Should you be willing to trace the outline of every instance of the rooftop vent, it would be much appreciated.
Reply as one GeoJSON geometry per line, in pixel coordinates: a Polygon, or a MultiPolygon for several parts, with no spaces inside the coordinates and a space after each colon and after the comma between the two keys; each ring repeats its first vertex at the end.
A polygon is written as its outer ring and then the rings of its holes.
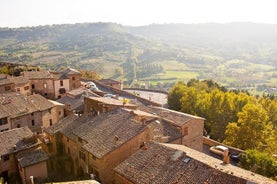
{"type": "Polygon", "coordinates": [[[187,156],[183,161],[183,162],[188,163],[190,160],[189,156],[188,158],[187,156]]]}
{"type": "Polygon", "coordinates": [[[183,151],[179,150],[175,151],[175,153],[171,156],[171,160],[175,161],[179,159],[180,158],[185,156],[185,153],[183,151]]]}

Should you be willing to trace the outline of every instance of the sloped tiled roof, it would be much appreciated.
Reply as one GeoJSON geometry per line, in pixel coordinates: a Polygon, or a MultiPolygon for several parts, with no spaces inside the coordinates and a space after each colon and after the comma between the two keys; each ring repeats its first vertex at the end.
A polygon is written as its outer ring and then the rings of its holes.
{"type": "Polygon", "coordinates": [[[205,120],[205,119],[201,117],[195,116],[188,114],[172,110],[160,107],[151,106],[144,106],[142,105],[138,108],[149,113],[151,113],[159,116],[166,120],[168,120],[177,125],[180,126],[184,125],[184,124],[193,119],[198,119],[205,120]]]}
{"type": "Polygon", "coordinates": [[[81,73],[77,70],[69,67],[66,69],[61,71],[60,73],[62,73],[68,75],[81,75],[81,73]]]}
{"type": "Polygon", "coordinates": [[[27,84],[29,81],[27,77],[19,76],[20,77],[16,77],[8,78],[14,83],[16,84],[14,85],[23,84],[27,84]]]}
{"type": "Polygon", "coordinates": [[[35,94],[33,95],[27,96],[27,98],[30,104],[31,103],[34,107],[35,105],[35,108],[41,111],[49,109],[55,106],[56,104],[50,102],[52,101],[48,100],[39,94],[35,94]]]}
{"type": "Polygon", "coordinates": [[[22,73],[23,76],[28,78],[29,79],[53,79],[53,76],[49,71],[45,70],[42,70],[38,71],[27,71],[22,73]]]}
{"type": "Polygon", "coordinates": [[[133,119],[134,115],[127,112],[123,110],[115,110],[117,111],[110,112],[106,114],[103,114],[92,119],[88,122],[77,128],[73,132],[79,137],[80,137],[88,143],[83,146],[83,148],[98,158],[100,158],[112,151],[142,132],[146,127],[133,119]]]}
{"type": "Polygon", "coordinates": [[[275,183],[272,180],[256,174],[252,175],[249,171],[233,166],[229,164],[225,165],[219,160],[192,149],[186,147],[182,145],[169,144],[161,144],[153,142],[145,145],[145,147],[137,152],[120,164],[114,169],[117,173],[133,183],[137,183],[146,184],[146,183],[157,184],[164,183],[169,184],[178,183],[213,184],[245,184],[253,182],[254,183],[275,183]],[[172,147],[168,146],[172,145],[172,147]]]}
{"type": "Polygon", "coordinates": [[[12,80],[4,78],[5,79],[0,79],[0,86],[4,85],[13,84],[14,82],[12,80]]]}
{"type": "Polygon", "coordinates": [[[67,116],[60,120],[56,123],[49,127],[44,130],[47,133],[51,135],[53,135],[70,124],[71,123],[78,118],[78,116],[73,114],[69,114],[71,115],[67,116]]]}
{"type": "Polygon", "coordinates": [[[28,166],[42,162],[48,160],[48,156],[46,152],[40,147],[37,147],[39,148],[27,150],[23,152],[17,154],[16,157],[21,167],[24,168],[28,166]]]}
{"type": "Polygon", "coordinates": [[[112,84],[121,84],[121,82],[119,81],[117,81],[113,79],[102,79],[98,81],[107,85],[112,84]]]}
{"type": "Polygon", "coordinates": [[[32,131],[27,127],[23,127],[21,128],[17,128],[10,130],[2,132],[0,132],[0,155],[6,155],[12,153],[31,147],[35,146],[39,144],[38,140],[34,137],[32,131]]]}
{"type": "MultiPolygon", "coordinates": [[[[118,106],[123,106],[123,101],[118,100],[113,98],[101,97],[87,97],[95,101],[97,101],[104,104],[118,106]]],[[[124,105],[127,107],[136,107],[136,105],[127,103],[124,105]]]]}
{"type": "Polygon", "coordinates": [[[1,111],[4,111],[7,115],[12,117],[12,118],[24,115],[24,114],[28,114],[37,111],[42,111],[50,108],[55,106],[54,104],[49,101],[45,98],[38,94],[31,95],[29,96],[25,96],[22,94],[14,92],[10,92],[12,93],[8,93],[0,94],[0,107],[1,111]]]}
{"type": "Polygon", "coordinates": [[[148,126],[152,131],[152,139],[157,142],[169,143],[173,141],[182,137],[184,137],[183,136],[180,130],[178,130],[178,129],[167,122],[162,120],[155,120],[148,124],[148,126]]]}
{"type": "Polygon", "coordinates": [[[60,132],[69,138],[73,140],[75,139],[76,135],[74,134],[73,133],[74,130],[78,128],[83,124],[87,123],[92,117],[87,115],[82,115],[81,117],[74,119],[76,118],[72,118],[68,123],[67,121],[67,125],[60,129],[60,132]]]}
{"type": "Polygon", "coordinates": [[[67,78],[66,74],[63,73],[53,72],[51,73],[55,81],[56,80],[60,80],[67,79],[67,78]]]}

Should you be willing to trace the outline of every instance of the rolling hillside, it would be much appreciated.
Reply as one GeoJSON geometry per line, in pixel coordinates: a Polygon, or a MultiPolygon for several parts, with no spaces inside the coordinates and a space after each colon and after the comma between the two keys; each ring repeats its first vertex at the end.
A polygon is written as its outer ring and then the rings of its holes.
{"type": "Polygon", "coordinates": [[[153,25],[138,27],[129,27],[111,23],[87,23],[86,24],[58,25],[17,28],[19,29],[0,28],[0,62],[8,62],[35,65],[52,70],[56,70],[62,67],[71,66],[80,69],[96,71],[104,77],[120,78],[125,80],[127,85],[136,82],[150,88],[156,85],[166,87],[179,80],[187,81],[192,78],[203,79],[212,79],[224,85],[232,87],[240,87],[263,90],[276,87],[277,79],[277,25],[245,23],[215,24],[175,24],[153,25]]]}

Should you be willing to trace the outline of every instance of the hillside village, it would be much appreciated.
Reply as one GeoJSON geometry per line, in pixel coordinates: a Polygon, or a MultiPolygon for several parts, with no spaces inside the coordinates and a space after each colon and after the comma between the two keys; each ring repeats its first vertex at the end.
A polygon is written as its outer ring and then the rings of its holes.
{"type": "MultiPolygon", "coordinates": [[[[235,183],[276,183],[275,181],[250,171],[245,170],[230,164],[230,154],[226,151],[220,159],[214,158],[204,153],[203,144],[218,144],[203,136],[205,117],[199,117],[167,109],[165,105],[153,100],[155,98],[146,98],[135,92],[124,90],[122,82],[109,79],[96,81],[82,78],[78,70],[71,68],[67,68],[58,72],[51,72],[46,70],[22,72],[20,76],[16,77],[1,74],[0,85],[0,177],[9,183],[50,183],[61,182],[76,183],[80,180],[84,180],[84,183],[122,184],[141,183],[235,183]]],[[[158,91],[152,91],[154,95],[158,91]]],[[[233,151],[237,149],[233,148],[229,149],[233,151]]]]}

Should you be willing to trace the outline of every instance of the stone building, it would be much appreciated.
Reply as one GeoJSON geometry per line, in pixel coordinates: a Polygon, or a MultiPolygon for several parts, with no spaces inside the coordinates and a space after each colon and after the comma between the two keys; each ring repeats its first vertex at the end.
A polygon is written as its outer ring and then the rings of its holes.
{"type": "Polygon", "coordinates": [[[164,108],[152,106],[139,106],[139,109],[152,114],[155,114],[160,117],[165,121],[178,128],[182,134],[183,135],[182,144],[189,147],[199,151],[202,151],[203,143],[203,139],[204,123],[205,119],[201,117],[195,116],[188,114],[164,108]]]}
{"type": "MultiPolygon", "coordinates": [[[[113,111],[96,116],[84,115],[80,117],[72,115],[60,121],[53,126],[45,130],[45,137],[53,141],[53,146],[61,144],[62,146],[62,150],[72,158],[74,166],[74,171],[76,175],[85,174],[93,174],[103,183],[112,183],[114,178],[113,172],[113,168],[128,157],[133,153],[144,146],[145,142],[149,140],[156,140],[162,142],[181,143],[182,139],[182,134],[173,126],[163,121],[159,121],[155,115],[140,111],[129,109],[118,109],[113,111]]],[[[50,148],[54,151],[58,149],[55,148],[50,148]]]]}
{"type": "Polygon", "coordinates": [[[122,90],[123,88],[123,83],[121,81],[117,81],[113,79],[103,79],[99,80],[99,82],[105,85],[109,86],[113,88],[118,88],[116,89],[122,90]]]}
{"type": "Polygon", "coordinates": [[[136,105],[127,103],[126,102],[112,98],[102,97],[97,97],[85,96],[84,99],[85,108],[85,112],[83,113],[87,114],[89,113],[95,115],[98,113],[103,113],[111,111],[119,108],[123,108],[125,107],[131,109],[135,109],[137,108],[136,105]]]}
{"type": "Polygon", "coordinates": [[[47,154],[42,150],[40,146],[41,142],[36,138],[31,130],[27,127],[21,127],[23,128],[18,128],[10,130],[4,132],[0,132],[0,173],[3,177],[5,181],[8,181],[11,176],[18,174],[21,176],[21,180],[23,184],[28,183],[30,175],[36,178],[47,178],[47,166],[46,161],[48,158],[47,154]]]}
{"type": "Polygon", "coordinates": [[[53,76],[50,72],[45,70],[40,70],[42,71],[34,71],[22,72],[22,74],[21,75],[29,79],[32,93],[37,93],[45,97],[45,98],[54,99],[55,99],[55,95],[54,80],[53,76]]]}
{"type": "Polygon", "coordinates": [[[9,79],[5,78],[1,79],[0,80],[0,93],[4,93],[13,92],[15,91],[15,85],[13,81],[9,79]]]}
{"type": "Polygon", "coordinates": [[[77,89],[77,88],[81,87],[81,73],[77,70],[69,67],[59,72],[60,74],[65,75],[68,80],[69,78],[69,90],[77,89]]]}
{"type": "Polygon", "coordinates": [[[52,72],[54,85],[55,93],[54,91],[55,95],[55,99],[58,99],[66,95],[66,93],[70,91],[70,85],[69,80],[65,74],[57,72],[52,72]]]}
{"type": "Polygon", "coordinates": [[[38,94],[27,96],[25,96],[20,93],[13,92],[11,93],[6,93],[0,94],[0,131],[4,131],[9,130],[14,128],[18,128],[26,126],[30,128],[34,133],[41,133],[43,128],[46,128],[53,125],[60,119],[64,117],[64,105],[46,99],[38,94]]]}
{"type": "Polygon", "coordinates": [[[115,184],[124,184],[147,183],[196,183],[203,184],[207,183],[218,184],[229,184],[268,183],[276,183],[273,180],[229,164],[223,164],[222,161],[182,145],[172,144],[163,144],[152,142],[146,144],[145,148],[140,150],[118,165],[115,169],[115,184]]]}
{"type": "Polygon", "coordinates": [[[21,75],[29,79],[30,83],[31,91],[33,93],[38,93],[45,97],[49,99],[56,99],[60,98],[65,95],[66,92],[79,88],[81,85],[81,73],[76,70],[71,68],[67,68],[67,69],[57,72],[50,72],[46,70],[21,72],[21,75]]]}
{"type": "Polygon", "coordinates": [[[28,78],[21,76],[17,77],[13,77],[9,78],[15,85],[15,91],[20,93],[26,96],[31,95],[31,91],[30,84],[28,78]]]}

